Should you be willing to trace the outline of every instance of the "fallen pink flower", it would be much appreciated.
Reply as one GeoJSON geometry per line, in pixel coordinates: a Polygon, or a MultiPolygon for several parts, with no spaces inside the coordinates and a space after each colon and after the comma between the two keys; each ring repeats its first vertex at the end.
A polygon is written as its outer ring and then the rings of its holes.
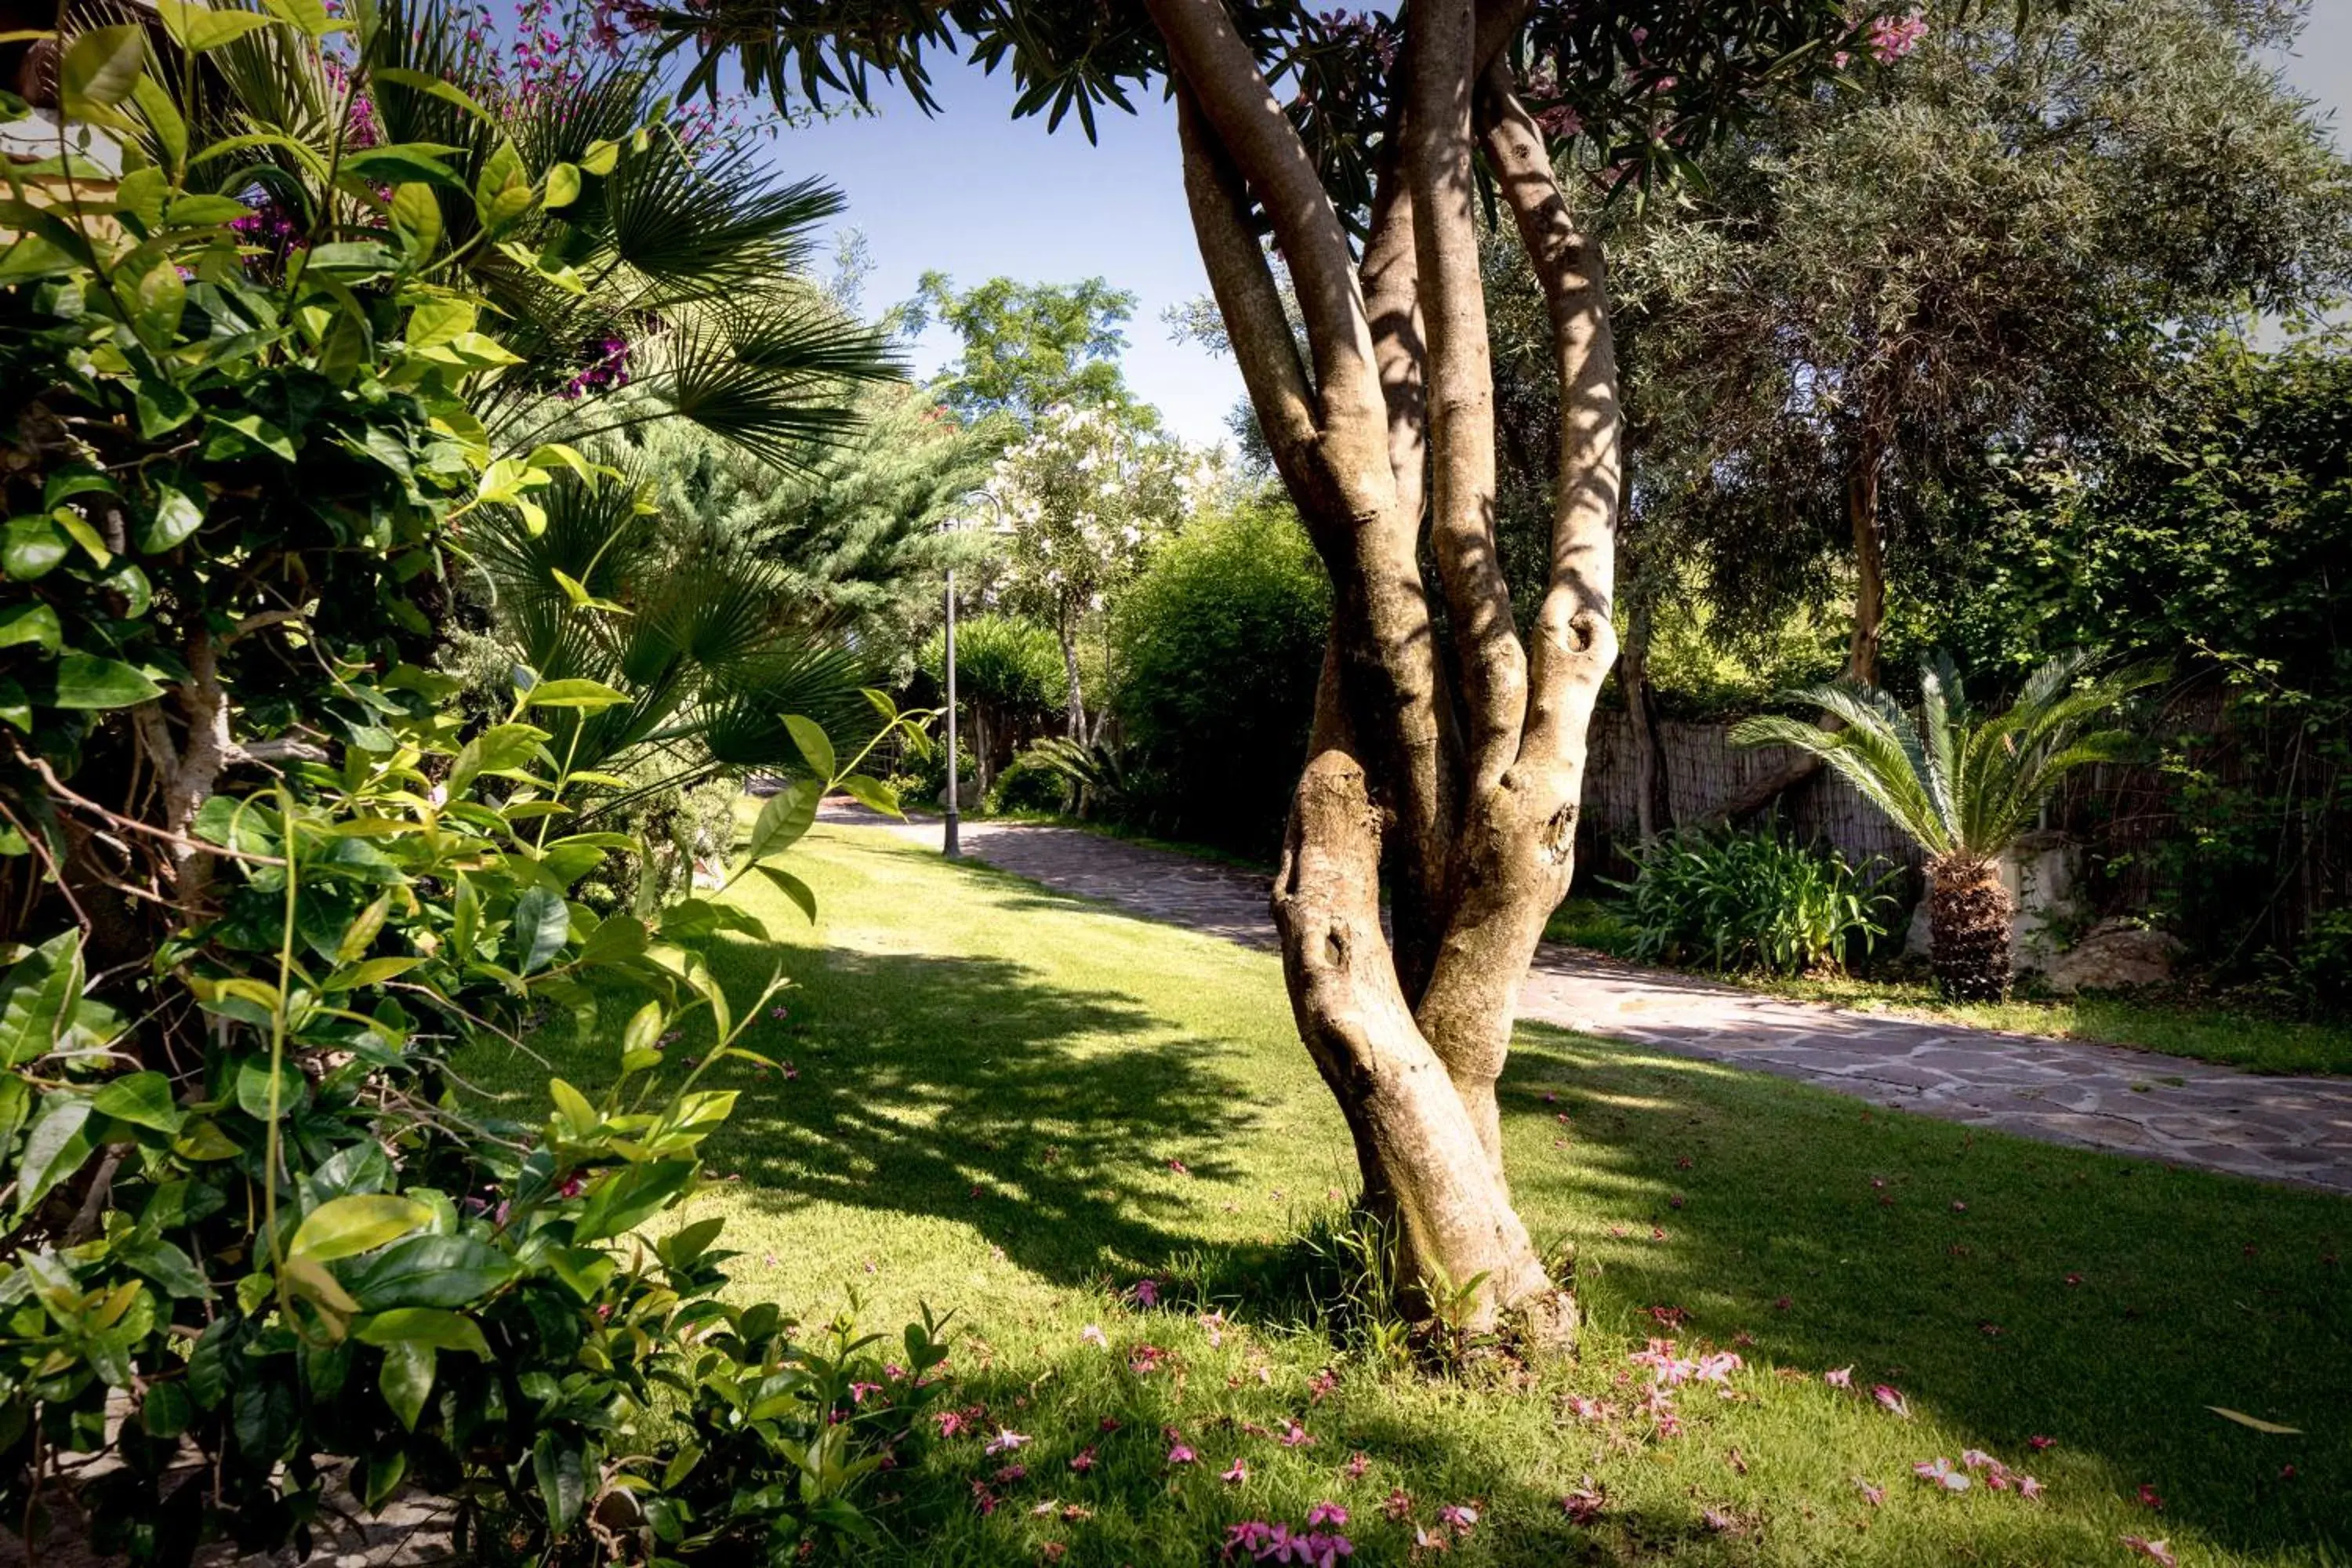
{"type": "Polygon", "coordinates": [[[1149,1309],[1157,1306],[1160,1294],[1160,1286],[1156,1279],[1150,1278],[1139,1279],[1129,1289],[1129,1296],[1140,1307],[1149,1309]]]}
{"type": "Polygon", "coordinates": [[[2032,1435],[2027,1439],[2029,1447],[2034,1451],[2039,1452],[2045,1451],[2055,1445],[2056,1438],[2042,1435],[2032,1435]]]}
{"type": "Polygon", "coordinates": [[[2130,1552],[2148,1558],[2167,1568],[2178,1568],[2178,1559],[2168,1547],[2168,1542],[2165,1540],[2149,1540],[2131,1533],[2119,1536],[2120,1542],[2130,1552]]]}
{"type": "Polygon", "coordinates": [[[1026,1479],[1027,1471],[1025,1465],[1016,1463],[1001,1468],[993,1476],[994,1482],[1001,1486],[1009,1486],[1026,1479]]]}
{"type": "Polygon", "coordinates": [[[1944,1489],[1957,1492],[1967,1489],[1971,1483],[1968,1476],[1953,1468],[1948,1459],[1939,1457],[1933,1460],[1916,1462],[1913,1467],[1915,1474],[1920,1479],[1937,1485],[1944,1489]]]}
{"type": "Polygon", "coordinates": [[[1200,1315],[1199,1321],[1206,1331],[1212,1348],[1221,1347],[1223,1342],[1223,1331],[1227,1321],[1222,1311],[1213,1310],[1200,1315]]]}
{"type": "Polygon", "coordinates": [[[1172,1444],[1167,1456],[1167,1463],[1172,1466],[1192,1464],[1197,1460],[1197,1455],[1193,1449],[1181,1442],[1172,1444]]]}
{"type": "Polygon", "coordinates": [[[1852,1375],[1853,1368],[1851,1364],[1843,1368],[1825,1371],[1822,1375],[1824,1383],[1830,1386],[1837,1388],[1850,1388],[1852,1384],[1852,1375]]]}
{"type": "Polygon", "coordinates": [[[1438,1515],[1440,1521],[1461,1535],[1466,1536],[1475,1529],[1479,1518],[1476,1509],[1471,1506],[1448,1504],[1439,1507],[1438,1515]]]}
{"type": "Polygon", "coordinates": [[[1911,1416],[1906,1397],[1898,1391],[1888,1384],[1874,1385],[1872,1392],[1874,1397],[1880,1405],[1897,1416],[1908,1420],[1911,1416]]]}
{"type": "Polygon", "coordinates": [[[2014,1483],[2021,1497],[2031,1500],[2040,1497],[2043,1489],[2042,1485],[2032,1476],[2021,1473],[2015,1475],[2014,1483]]]}
{"type": "Polygon", "coordinates": [[[1701,1517],[1702,1523],[1711,1531],[1720,1534],[1738,1534],[1740,1529],[1737,1520],[1727,1512],[1712,1507],[1702,1509],[1701,1517]]]}
{"type": "Polygon", "coordinates": [[[1885,1489],[1873,1484],[1865,1479],[1857,1476],[1851,1479],[1862,1493],[1867,1504],[1874,1508],[1883,1506],[1885,1496],[1885,1489]]]}
{"type": "Polygon", "coordinates": [[[1327,1501],[1318,1501],[1310,1507],[1306,1520],[1310,1530],[1318,1529],[1326,1525],[1343,1526],[1349,1521],[1349,1511],[1345,1507],[1327,1501]]]}
{"type": "Polygon", "coordinates": [[[1311,1568],[1335,1568],[1339,1559],[1353,1556],[1352,1542],[1346,1537],[1332,1533],[1314,1532],[1301,1538],[1294,1538],[1293,1547],[1297,1562],[1311,1568]]]}
{"type": "Polygon", "coordinates": [[[1084,1474],[1090,1471],[1096,1464],[1096,1451],[1089,1446],[1081,1449],[1068,1460],[1068,1468],[1074,1472],[1084,1474]]]}
{"type": "Polygon", "coordinates": [[[1029,1436],[1017,1433],[1001,1426],[995,1436],[989,1439],[983,1449],[983,1454],[992,1457],[1000,1453],[1014,1451],[1029,1443],[1032,1439],[1029,1436]]]}
{"type": "Polygon", "coordinates": [[[1296,1419],[1292,1419],[1279,1439],[1281,1446],[1290,1447],[1311,1446],[1316,1440],[1296,1419]]]}
{"type": "Polygon", "coordinates": [[[1227,1484],[1237,1485],[1245,1483],[1248,1479],[1248,1470],[1244,1460],[1237,1458],[1228,1469],[1221,1474],[1220,1479],[1227,1484]]]}
{"type": "Polygon", "coordinates": [[[1238,1522],[1229,1527],[1224,1544],[1224,1552],[1230,1556],[1237,1551],[1257,1555],[1259,1548],[1273,1537],[1276,1528],[1265,1521],[1254,1520],[1238,1522]]]}
{"type": "Polygon", "coordinates": [[[1089,1323],[1083,1328],[1080,1336],[1083,1342],[1106,1349],[1108,1348],[1107,1337],[1103,1330],[1097,1324],[1089,1323]]]}
{"type": "Polygon", "coordinates": [[[1568,1407],[1578,1418],[1588,1421],[1599,1421],[1606,1418],[1608,1408],[1602,1402],[1580,1394],[1571,1394],[1567,1397],[1568,1407]]]}
{"type": "Polygon", "coordinates": [[[1191,1175],[1189,1168],[1182,1160],[1172,1158],[1167,1162],[1167,1167],[1171,1173],[1181,1175],[1191,1175]]]}
{"type": "Polygon", "coordinates": [[[1310,1403],[1319,1403],[1336,1389],[1338,1383],[1337,1373],[1328,1366],[1318,1371],[1309,1381],[1310,1403]]]}
{"type": "Polygon", "coordinates": [[[1344,1468],[1344,1474],[1350,1479],[1361,1479],[1369,1467],[1369,1459],[1367,1455],[1361,1451],[1355,1451],[1344,1468]]]}
{"type": "Polygon", "coordinates": [[[974,1480],[971,1485],[975,1506],[982,1516],[992,1515],[999,1505],[999,1500],[983,1481],[974,1480]]]}
{"type": "Polygon", "coordinates": [[[1580,1525],[1590,1524],[1597,1519],[1605,1506],[1605,1493],[1588,1473],[1582,1478],[1580,1487],[1561,1499],[1561,1505],[1570,1521],[1580,1525]]]}
{"type": "Polygon", "coordinates": [[[2156,1511],[2162,1511],[2165,1506],[2164,1500],[2156,1491],[2152,1485],[2142,1483],[2137,1489],[2137,1500],[2140,1504],[2156,1511]]]}

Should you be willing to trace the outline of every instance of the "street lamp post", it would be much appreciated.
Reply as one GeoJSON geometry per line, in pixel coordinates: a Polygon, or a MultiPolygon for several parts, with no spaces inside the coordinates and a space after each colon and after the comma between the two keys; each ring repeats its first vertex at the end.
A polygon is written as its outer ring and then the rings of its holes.
{"type": "Polygon", "coordinates": [[[955,576],[952,565],[946,572],[945,607],[945,674],[947,781],[945,799],[944,857],[960,858],[960,774],[958,751],[958,721],[955,576]]]}

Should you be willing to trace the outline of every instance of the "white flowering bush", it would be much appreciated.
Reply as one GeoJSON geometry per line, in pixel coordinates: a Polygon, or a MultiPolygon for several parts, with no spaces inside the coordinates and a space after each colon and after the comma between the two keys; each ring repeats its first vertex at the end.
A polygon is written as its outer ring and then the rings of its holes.
{"type": "Polygon", "coordinates": [[[1177,528],[1214,476],[1212,465],[1120,411],[1059,405],[1044,411],[1031,435],[1009,449],[996,465],[992,489],[1009,535],[997,588],[1008,605],[1042,617],[1055,628],[1065,655],[1067,711],[1072,736],[1084,739],[1085,711],[1076,656],[1076,636],[1082,621],[1139,572],[1154,544],[1177,528]]]}

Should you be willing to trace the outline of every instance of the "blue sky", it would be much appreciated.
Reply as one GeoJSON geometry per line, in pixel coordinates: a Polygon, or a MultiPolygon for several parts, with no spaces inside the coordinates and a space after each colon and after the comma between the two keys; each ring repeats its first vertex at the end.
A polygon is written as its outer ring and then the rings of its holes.
{"type": "MultiPolygon", "coordinates": [[[[1048,136],[1041,118],[1012,121],[1010,83],[941,61],[937,74],[942,113],[931,120],[887,89],[874,118],[840,119],[783,134],[773,145],[778,168],[793,175],[817,174],[841,187],[851,204],[844,223],[864,231],[876,268],[865,290],[869,311],[909,296],[923,271],[938,268],[965,286],[1001,273],[1028,281],[1072,281],[1099,274],[1139,296],[1125,365],[1131,383],[1182,436],[1202,442],[1223,437],[1223,417],[1241,393],[1239,376],[1229,363],[1192,346],[1171,343],[1159,313],[1207,289],[1185,210],[1171,110],[1160,100],[1139,100],[1137,116],[1110,112],[1099,120],[1101,144],[1090,147],[1073,121],[1048,136]]],[[[2293,84],[2335,113],[2339,145],[2347,144],[2347,121],[2352,121],[2352,0],[2316,0],[2300,47],[2280,63],[2293,84]]],[[[954,350],[951,335],[936,329],[916,346],[918,373],[933,372],[954,350]]]]}

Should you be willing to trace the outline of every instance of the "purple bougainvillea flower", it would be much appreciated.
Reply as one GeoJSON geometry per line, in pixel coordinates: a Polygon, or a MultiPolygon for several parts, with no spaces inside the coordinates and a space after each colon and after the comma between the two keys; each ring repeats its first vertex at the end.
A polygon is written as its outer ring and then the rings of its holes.
{"type": "Polygon", "coordinates": [[[1970,1486],[1970,1479],[1966,1474],[1955,1469],[1948,1459],[1940,1456],[1932,1460],[1916,1462],[1912,1468],[1918,1478],[1950,1491],[1964,1491],[1970,1486]]]}
{"type": "Polygon", "coordinates": [[[1221,1474],[1220,1479],[1230,1485],[1238,1485],[1245,1483],[1248,1479],[1248,1469],[1244,1460],[1237,1458],[1227,1470],[1221,1474]]]}
{"type": "Polygon", "coordinates": [[[1867,1504],[1874,1508],[1883,1505],[1885,1495],[1884,1489],[1876,1486],[1857,1475],[1852,1479],[1862,1493],[1867,1504]]]}
{"type": "Polygon", "coordinates": [[[1171,1466],[1193,1464],[1197,1458],[1197,1454],[1192,1447],[1180,1441],[1171,1445],[1167,1457],[1167,1463],[1171,1466]]]}
{"type": "Polygon", "coordinates": [[[1345,1526],[1349,1521],[1349,1511],[1345,1507],[1328,1501],[1317,1501],[1308,1510],[1307,1521],[1310,1530],[1327,1526],[1345,1526]]]}
{"type": "Polygon", "coordinates": [[[1149,1277],[1139,1279],[1132,1286],[1128,1293],[1138,1306],[1147,1309],[1155,1307],[1159,1301],[1160,1287],[1157,1280],[1149,1277]]]}
{"type": "Polygon", "coordinates": [[[1872,1391],[1874,1399],[1883,1407],[1901,1418],[1909,1419],[1911,1415],[1906,1397],[1897,1390],[1888,1384],[1874,1385],[1872,1391]]]}

